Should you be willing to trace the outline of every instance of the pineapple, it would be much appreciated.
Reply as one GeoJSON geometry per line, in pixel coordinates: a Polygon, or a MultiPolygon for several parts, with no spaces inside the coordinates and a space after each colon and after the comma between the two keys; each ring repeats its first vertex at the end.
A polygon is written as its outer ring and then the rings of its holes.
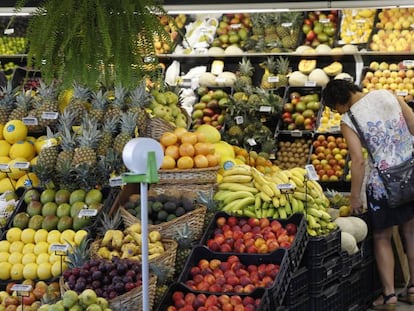
{"type": "Polygon", "coordinates": [[[7,82],[6,86],[4,86],[0,87],[0,124],[6,124],[9,120],[9,116],[15,106],[15,95],[16,89],[13,89],[11,80],[7,82]]]}
{"type": "Polygon", "coordinates": [[[252,15],[251,13],[252,30],[253,36],[260,36],[264,35],[264,29],[261,15],[263,14],[257,13],[253,13],[252,15]]]}
{"type": "Polygon", "coordinates": [[[68,127],[65,127],[62,132],[60,136],[61,140],[61,144],[60,144],[62,149],[59,153],[56,162],[56,168],[59,172],[59,170],[64,162],[68,162],[71,163],[74,154],[74,150],[76,146],[76,143],[75,136],[68,127]]]}
{"type": "Polygon", "coordinates": [[[70,191],[72,191],[76,190],[77,186],[75,182],[75,176],[73,171],[72,162],[72,158],[68,159],[64,159],[60,160],[59,165],[57,165],[56,170],[56,175],[57,185],[59,189],[66,189],[70,191]]]}
{"type": "Polygon", "coordinates": [[[91,101],[92,106],[90,112],[89,112],[91,117],[94,118],[100,123],[102,122],[105,114],[106,108],[108,102],[108,98],[106,93],[102,91],[102,89],[97,92],[93,92],[92,95],[92,103],[91,101]]]}
{"type": "Polygon", "coordinates": [[[56,96],[56,90],[53,84],[47,85],[41,81],[38,91],[38,96],[36,100],[36,108],[33,115],[37,118],[39,125],[42,129],[49,126],[53,126],[57,123],[57,119],[51,119],[45,118],[44,113],[49,112],[58,112],[58,102],[56,96]]]}
{"type": "Polygon", "coordinates": [[[97,232],[98,237],[103,237],[108,230],[113,230],[121,228],[122,220],[121,214],[118,209],[113,215],[110,215],[106,213],[103,213],[102,220],[97,232]]]}
{"type": "Polygon", "coordinates": [[[74,167],[72,165],[72,170],[71,170],[73,178],[73,183],[78,187],[76,188],[84,189],[87,191],[94,189],[100,186],[99,182],[96,177],[98,175],[97,170],[97,165],[91,165],[87,163],[81,163],[74,167]]]}
{"type": "Polygon", "coordinates": [[[140,136],[144,136],[146,132],[147,122],[148,115],[145,109],[149,104],[152,98],[150,94],[146,90],[146,85],[144,81],[136,88],[130,93],[130,106],[128,110],[129,113],[137,113],[137,120],[138,131],[140,136]]]}
{"type": "Polygon", "coordinates": [[[120,86],[116,86],[114,89],[114,98],[112,102],[108,105],[106,113],[105,118],[108,118],[117,117],[119,120],[121,112],[123,111],[125,107],[125,103],[127,92],[127,91],[124,87],[120,86]]]}
{"type": "Polygon", "coordinates": [[[178,246],[176,254],[175,269],[176,277],[180,274],[184,267],[185,263],[191,252],[192,248],[192,240],[193,240],[191,236],[192,232],[189,228],[188,223],[186,223],[181,231],[177,229],[177,236],[176,240],[178,244],[178,246]]]}
{"type": "Polygon", "coordinates": [[[264,69],[264,73],[261,79],[261,82],[260,87],[264,89],[271,89],[276,87],[276,82],[269,81],[269,78],[275,76],[276,67],[276,63],[274,57],[269,55],[265,61],[259,64],[260,67],[264,69]]]}
{"type": "Polygon", "coordinates": [[[154,305],[155,309],[158,306],[167,290],[168,290],[168,286],[172,281],[174,273],[173,269],[167,265],[162,265],[155,263],[150,263],[150,267],[149,265],[150,270],[153,274],[157,276],[157,284],[155,296],[154,305]]]}
{"type": "Polygon", "coordinates": [[[85,237],[80,243],[79,245],[74,245],[73,247],[70,243],[69,245],[69,249],[66,260],[68,265],[68,268],[71,269],[78,267],[80,267],[90,259],[89,244],[90,240],[85,237]]]}
{"type": "Polygon", "coordinates": [[[76,83],[74,83],[73,88],[74,90],[73,95],[66,109],[75,113],[75,117],[74,124],[77,125],[81,124],[82,118],[86,112],[87,110],[88,101],[90,97],[90,90],[76,83]]]}
{"type": "Polygon", "coordinates": [[[125,167],[122,160],[121,156],[115,152],[112,148],[108,148],[106,154],[102,156],[100,156],[97,165],[97,171],[96,180],[103,186],[109,185],[109,181],[111,177],[118,176],[122,173],[126,171],[125,167]]]}
{"type": "Polygon", "coordinates": [[[77,138],[79,145],[77,148],[75,148],[73,159],[73,166],[77,166],[84,163],[91,166],[96,164],[97,158],[96,151],[95,151],[101,135],[97,127],[97,122],[90,119],[85,118],[82,125],[82,129],[81,133],[77,138]]]}
{"type": "Polygon", "coordinates": [[[276,87],[284,87],[288,85],[288,78],[287,76],[289,71],[289,67],[290,63],[288,58],[285,58],[281,56],[279,56],[279,57],[276,61],[276,67],[278,80],[276,83],[276,87]]]}
{"type": "Polygon", "coordinates": [[[41,188],[48,188],[48,186],[54,184],[53,179],[57,177],[55,175],[55,171],[50,169],[49,167],[44,165],[43,163],[39,163],[39,161],[38,160],[36,164],[32,166],[32,170],[34,174],[38,177],[39,181],[39,184],[41,188]]]}
{"type": "Polygon", "coordinates": [[[290,50],[295,48],[297,44],[298,39],[299,35],[300,27],[302,25],[303,17],[302,12],[285,12],[281,13],[279,26],[278,24],[277,28],[277,32],[281,40],[283,48],[290,50]]]}
{"type": "Polygon", "coordinates": [[[97,155],[100,156],[104,156],[107,152],[108,149],[112,146],[115,135],[118,130],[119,123],[119,119],[115,116],[111,116],[113,117],[107,118],[105,119],[102,128],[102,135],[99,143],[97,149],[97,155]]]}
{"type": "Polygon", "coordinates": [[[251,86],[252,84],[252,77],[254,72],[254,68],[251,63],[249,59],[247,57],[243,57],[241,62],[239,64],[239,78],[244,86],[251,86]]]}
{"type": "Polygon", "coordinates": [[[36,163],[47,168],[52,172],[55,170],[56,164],[57,159],[59,151],[58,150],[58,143],[56,137],[56,136],[48,126],[46,130],[47,137],[42,148],[41,149],[39,153],[38,158],[36,163]]]}
{"type": "Polygon", "coordinates": [[[28,115],[28,114],[32,107],[32,98],[30,92],[25,92],[23,89],[16,97],[16,106],[10,114],[9,117],[10,120],[21,120],[28,115]]]}
{"type": "Polygon", "coordinates": [[[121,113],[121,132],[115,137],[114,142],[114,149],[117,153],[121,155],[123,151],[123,149],[126,143],[133,138],[135,129],[137,124],[136,125],[136,121],[138,113],[132,113],[125,112],[121,113]]]}

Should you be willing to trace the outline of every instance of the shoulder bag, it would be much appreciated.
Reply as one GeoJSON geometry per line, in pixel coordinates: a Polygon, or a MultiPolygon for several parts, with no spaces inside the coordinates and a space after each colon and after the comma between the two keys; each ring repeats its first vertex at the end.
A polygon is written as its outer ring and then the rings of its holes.
{"type": "Polygon", "coordinates": [[[365,147],[372,162],[377,170],[380,177],[381,178],[387,193],[387,201],[390,208],[396,208],[410,202],[414,202],[414,155],[409,159],[398,165],[393,166],[386,169],[379,169],[377,164],[375,162],[372,154],[368,147],[366,140],[356,120],[351,111],[347,111],[350,119],[359,134],[361,142],[365,147]]]}

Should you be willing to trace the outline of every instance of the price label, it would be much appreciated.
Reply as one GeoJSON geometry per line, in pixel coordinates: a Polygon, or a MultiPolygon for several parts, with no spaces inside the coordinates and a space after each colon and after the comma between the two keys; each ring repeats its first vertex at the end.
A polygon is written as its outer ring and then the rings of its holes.
{"type": "Polygon", "coordinates": [[[315,87],[316,85],[316,81],[306,81],[305,84],[306,87],[315,87]]]}
{"type": "Polygon", "coordinates": [[[11,288],[12,291],[21,292],[30,292],[32,289],[32,285],[28,284],[14,284],[11,288]]]}
{"type": "Polygon", "coordinates": [[[340,126],[338,125],[333,125],[335,126],[331,126],[330,129],[332,132],[339,132],[340,130],[340,126]]]}
{"type": "Polygon", "coordinates": [[[319,22],[323,24],[326,24],[330,22],[330,19],[326,18],[321,18],[323,19],[319,19],[319,22]]]}
{"type": "Polygon", "coordinates": [[[271,160],[275,160],[276,158],[276,157],[275,153],[270,153],[269,156],[270,161],[271,160]]]}
{"type": "Polygon", "coordinates": [[[68,248],[68,245],[66,244],[51,244],[50,249],[51,251],[56,252],[67,252],[68,248]]]}
{"type": "Polygon", "coordinates": [[[227,79],[220,77],[218,77],[214,80],[218,83],[224,83],[226,80],[227,79]]]}
{"type": "Polygon", "coordinates": [[[29,126],[33,126],[38,125],[38,121],[36,117],[24,117],[23,119],[22,117],[22,121],[25,125],[29,126]]]}
{"type": "Polygon", "coordinates": [[[277,76],[269,76],[268,78],[268,82],[271,83],[275,83],[279,82],[279,77],[277,76]]]}
{"type": "Polygon", "coordinates": [[[55,120],[57,119],[59,115],[58,112],[48,111],[50,112],[43,112],[41,116],[43,118],[41,119],[55,120]]]}
{"type": "Polygon", "coordinates": [[[307,172],[307,176],[309,180],[319,180],[319,177],[313,165],[311,164],[307,164],[309,165],[305,165],[305,168],[307,172]]]}
{"type": "Polygon", "coordinates": [[[254,146],[258,144],[257,143],[254,138],[249,138],[248,140],[247,138],[247,142],[250,146],[254,146]]]}
{"type": "Polygon", "coordinates": [[[398,96],[407,96],[408,95],[408,91],[397,91],[396,94],[398,96]]]}
{"type": "Polygon", "coordinates": [[[14,33],[14,28],[7,28],[9,29],[5,29],[4,32],[5,35],[10,35],[14,33]]]}
{"type": "Polygon", "coordinates": [[[237,125],[243,124],[244,123],[244,119],[243,116],[237,116],[234,118],[237,125]]]}
{"type": "Polygon", "coordinates": [[[231,23],[230,28],[235,29],[239,29],[241,26],[241,24],[239,23],[237,24],[232,24],[231,23]]]}
{"type": "Polygon", "coordinates": [[[259,111],[261,112],[265,112],[270,113],[272,111],[272,107],[270,106],[260,106],[259,111]]]}
{"type": "Polygon", "coordinates": [[[151,56],[145,56],[143,60],[145,64],[146,63],[154,63],[155,61],[155,57],[151,56]]]}
{"type": "Polygon", "coordinates": [[[29,169],[30,163],[28,162],[15,162],[13,167],[17,169],[24,170],[25,170],[29,169]]]}
{"type": "Polygon", "coordinates": [[[289,183],[284,183],[286,184],[277,184],[277,188],[282,191],[283,190],[293,190],[294,188],[294,186],[293,185],[289,183]]]}
{"type": "Polygon", "coordinates": [[[303,132],[300,130],[292,130],[291,132],[291,136],[294,137],[301,137],[303,136],[303,132]]]}
{"type": "Polygon", "coordinates": [[[283,27],[291,27],[292,26],[292,22],[285,22],[280,25],[283,27]]]}
{"type": "Polygon", "coordinates": [[[122,180],[122,177],[120,176],[116,176],[118,177],[114,177],[109,179],[109,183],[110,187],[119,187],[125,184],[124,183],[122,180]]]}
{"type": "MultiPolygon", "coordinates": [[[[403,66],[409,67],[414,66],[414,60],[403,60],[402,62],[403,66]]],[[[414,29],[414,24],[412,26],[414,29]]]]}
{"type": "Polygon", "coordinates": [[[3,171],[9,171],[10,169],[8,164],[5,164],[1,163],[0,166],[0,170],[3,171]]]}
{"type": "Polygon", "coordinates": [[[96,210],[98,209],[90,208],[92,209],[85,208],[80,210],[78,216],[81,217],[92,217],[96,216],[98,211],[96,210]]]}

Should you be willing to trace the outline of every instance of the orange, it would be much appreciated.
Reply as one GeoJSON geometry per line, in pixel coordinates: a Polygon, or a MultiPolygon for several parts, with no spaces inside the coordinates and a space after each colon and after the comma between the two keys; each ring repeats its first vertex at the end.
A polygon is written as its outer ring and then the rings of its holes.
{"type": "Polygon", "coordinates": [[[180,141],[183,134],[188,132],[187,129],[179,127],[177,128],[175,128],[173,133],[177,136],[180,141]]]}
{"type": "Polygon", "coordinates": [[[202,154],[200,155],[205,155],[210,154],[212,149],[211,149],[209,144],[207,143],[201,142],[197,142],[194,146],[195,150],[195,154],[197,155],[202,154]]]}
{"type": "Polygon", "coordinates": [[[179,152],[179,147],[176,145],[171,145],[167,147],[166,146],[164,153],[166,155],[170,156],[176,160],[178,159],[180,155],[179,152]]]}
{"type": "Polygon", "coordinates": [[[181,137],[181,143],[188,143],[194,145],[196,142],[197,144],[197,134],[196,134],[193,132],[186,132],[188,133],[184,133],[181,137]]]}
{"type": "Polygon", "coordinates": [[[176,164],[176,163],[175,159],[168,155],[165,155],[163,159],[162,166],[161,164],[161,169],[171,169],[175,168],[176,164]]]}
{"type": "Polygon", "coordinates": [[[197,141],[200,142],[207,142],[207,138],[205,134],[202,132],[196,132],[198,131],[194,132],[195,133],[197,137],[197,141]]]}
{"type": "Polygon", "coordinates": [[[193,145],[193,144],[187,142],[183,142],[179,147],[179,152],[180,156],[186,156],[193,157],[195,153],[195,149],[193,145]]]}
{"type": "Polygon", "coordinates": [[[209,167],[213,167],[217,166],[219,162],[218,157],[214,154],[207,154],[206,157],[208,161],[208,165],[209,167]]]}
{"type": "Polygon", "coordinates": [[[192,157],[188,156],[181,156],[177,161],[177,167],[180,169],[190,169],[194,167],[194,162],[192,157]]]}
{"type": "Polygon", "coordinates": [[[177,135],[171,132],[164,132],[160,138],[160,142],[163,146],[167,147],[168,146],[173,145],[177,143],[178,139],[177,135]]]}
{"type": "Polygon", "coordinates": [[[209,167],[209,162],[206,156],[201,154],[199,154],[194,157],[194,164],[196,168],[205,168],[209,167]]]}

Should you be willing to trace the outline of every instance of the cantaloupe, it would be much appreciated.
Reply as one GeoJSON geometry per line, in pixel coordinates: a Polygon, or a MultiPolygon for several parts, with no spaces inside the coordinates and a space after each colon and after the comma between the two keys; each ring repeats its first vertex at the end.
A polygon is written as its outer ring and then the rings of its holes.
{"type": "Polygon", "coordinates": [[[348,216],[350,217],[338,217],[335,221],[335,222],[340,228],[343,232],[346,232],[352,235],[358,243],[362,241],[366,238],[368,231],[368,227],[365,221],[358,217],[352,216],[348,216]]]}

